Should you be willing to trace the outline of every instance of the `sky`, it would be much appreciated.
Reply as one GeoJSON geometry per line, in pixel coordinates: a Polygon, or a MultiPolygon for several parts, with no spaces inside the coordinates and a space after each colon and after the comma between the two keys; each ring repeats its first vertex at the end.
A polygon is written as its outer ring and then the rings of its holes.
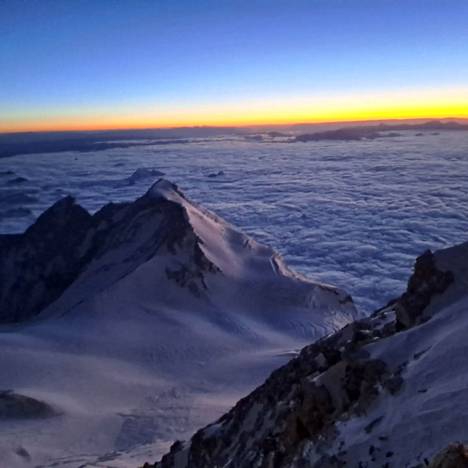
{"type": "Polygon", "coordinates": [[[0,132],[19,131],[183,126],[188,125],[234,125],[404,118],[468,117],[468,0],[462,0],[216,0],[90,0],[0,0],[0,132]]]}

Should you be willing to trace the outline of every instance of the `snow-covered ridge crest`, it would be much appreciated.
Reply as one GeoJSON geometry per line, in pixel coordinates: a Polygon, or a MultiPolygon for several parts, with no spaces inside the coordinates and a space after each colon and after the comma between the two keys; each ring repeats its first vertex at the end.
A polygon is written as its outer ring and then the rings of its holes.
{"type": "Polygon", "coordinates": [[[184,195],[180,192],[176,184],[171,182],[166,179],[161,178],[152,185],[147,192],[146,195],[155,199],[162,198],[180,203],[187,202],[184,195]]]}
{"type": "Polygon", "coordinates": [[[209,252],[211,247],[211,256],[219,263],[225,264],[225,270],[232,270],[235,265],[232,258],[225,258],[227,245],[230,250],[240,251],[244,249],[255,250],[260,254],[267,255],[280,258],[270,247],[260,245],[252,239],[240,232],[216,215],[191,201],[188,200],[176,185],[164,179],[160,179],[149,189],[146,195],[156,200],[164,199],[175,203],[181,206],[187,215],[188,220],[203,246],[204,251],[209,252]],[[225,241],[225,245],[219,245],[220,239],[225,241]]]}
{"type": "MultiPolygon", "coordinates": [[[[234,227],[213,213],[186,198],[175,184],[164,179],[159,179],[148,191],[146,195],[154,199],[164,199],[178,204],[183,207],[188,217],[188,220],[201,243],[201,248],[206,254],[222,271],[242,275],[250,272],[239,268],[239,262],[229,253],[240,254],[245,250],[256,256],[262,256],[270,259],[268,267],[276,274],[286,275],[310,282],[307,278],[292,271],[285,264],[281,256],[270,247],[260,244],[253,239],[242,233],[234,227]]],[[[325,290],[328,285],[321,285],[325,290]]]]}
{"type": "Polygon", "coordinates": [[[290,270],[285,264],[281,256],[270,247],[260,244],[211,212],[187,199],[176,185],[164,179],[159,179],[146,194],[155,199],[163,199],[176,203],[184,209],[199,246],[205,257],[230,283],[228,288],[223,287],[219,278],[211,278],[212,290],[222,294],[229,304],[238,304],[239,309],[247,309],[257,314],[259,310],[271,310],[272,304],[283,305],[285,296],[294,296],[298,306],[324,311],[324,316],[331,314],[337,321],[341,319],[334,312],[347,305],[352,306],[352,301],[349,295],[339,289],[312,281],[290,270]],[[258,296],[250,294],[254,284],[262,292],[258,296]]]}

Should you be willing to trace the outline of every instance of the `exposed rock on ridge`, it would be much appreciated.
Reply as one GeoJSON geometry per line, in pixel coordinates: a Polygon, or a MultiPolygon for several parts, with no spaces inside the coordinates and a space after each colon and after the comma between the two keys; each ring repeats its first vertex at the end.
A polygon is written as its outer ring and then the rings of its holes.
{"type": "MultiPolygon", "coordinates": [[[[383,450],[390,435],[379,435],[386,414],[375,410],[381,405],[385,408],[385,401],[399,395],[405,384],[405,374],[411,360],[417,361],[427,352],[427,348],[400,362],[395,362],[381,357],[385,352],[375,352],[408,331],[418,333],[418,326],[429,321],[434,310],[428,309],[435,298],[440,298],[452,283],[459,290],[468,277],[466,267],[457,265],[454,272],[440,270],[437,264],[437,256],[428,251],[418,258],[406,292],[398,299],[368,318],[349,324],[340,331],[303,349],[299,356],[271,374],[264,384],[242,400],[230,411],[213,424],[197,432],[189,443],[176,442],[160,462],[145,467],[164,468],[199,468],[214,467],[237,468],[335,468],[348,466],[375,467],[427,466],[421,453],[399,454],[408,463],[412,460],[419,460],[422,464],[395,464],[394,446],[383,450]],[[361,419],[361,432],[345,436],[346,427],[361,419]],[[355,437],[361,441],[356,453],[362,453],[362,445],[368,445],[364,455],[351,454],[355,437]]],[[[454,254],[438,254],[443,257],[458,256],[461,250],[466,257],[468,253],[468,244],[462,244],[454,254]]],[[[458,467],[467,465],[433,463],[434,467],[458,467]]],[[[431,444],[428,450],[434,450],[438,447],[431,444]]],[[[422,388],[421,395],[428,390],[422,388]]]]}
{"type": "Polygon", "coordinates": [[[401,329],[409,328],[425,321],[424,311],[430,302],[431,298],[434,294],[441,294],[454,280],[453,272],[447,271],[442,271],[438,270],[435,264],[434,256],[431,251],[427,251],[416,260],[414,272],[408,283],[407,290],[397,302],[395,306],[397,327],[401,329]]]}
{"type": "Polygon", "coordinates": [[[436,455],[429,465],[429,468],[468,468],[468,446],[461,443],[454,443],[449,446],[436,455]]]}

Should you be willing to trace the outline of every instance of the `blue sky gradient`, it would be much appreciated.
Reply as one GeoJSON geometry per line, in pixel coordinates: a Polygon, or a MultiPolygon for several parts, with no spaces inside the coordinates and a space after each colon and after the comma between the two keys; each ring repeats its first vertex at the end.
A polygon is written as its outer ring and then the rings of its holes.
{"type": "Polygon", "coordinates": [[[186,106],[203,107],[218,103],[245,102],[246,109],[250,100],[270,100],[322,94],[328,95],[404,89],[466,87],[468,83],[468,2],[464,0],[415,0],[203,1],[32,1],[0,0],[0,118],[3,122],[35,116],[59,116],[68,112],[136,112],[186,106]]]}

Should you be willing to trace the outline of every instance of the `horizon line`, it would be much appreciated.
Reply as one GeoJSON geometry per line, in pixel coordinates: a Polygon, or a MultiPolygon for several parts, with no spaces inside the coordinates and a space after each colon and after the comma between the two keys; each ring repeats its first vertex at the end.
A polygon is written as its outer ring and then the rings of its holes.
{"type": "Polygon", "coordinates": [[[262,127],[291,127],[305,125],[316,126],[325,125],[356,124],[388,122],[443,121],[459,121],[468,122],[468,116],[461,117],[451,116],[438,117],[430,116],[425,117],[407,117],[354,119],[346,120],[303,121],[287,122],[282,123],[274,122],[255,123],[249,124],[204,124],[182,125],[154,126],[121,126],[96,128],[90,127],[83,128],[73,127],[66,129],[24,130],[0,131],[0,135],[31,134],[64,133],[81,133],[131,131],[172,130],[213,128],[214,129],[242,129],[262,127]]]}

